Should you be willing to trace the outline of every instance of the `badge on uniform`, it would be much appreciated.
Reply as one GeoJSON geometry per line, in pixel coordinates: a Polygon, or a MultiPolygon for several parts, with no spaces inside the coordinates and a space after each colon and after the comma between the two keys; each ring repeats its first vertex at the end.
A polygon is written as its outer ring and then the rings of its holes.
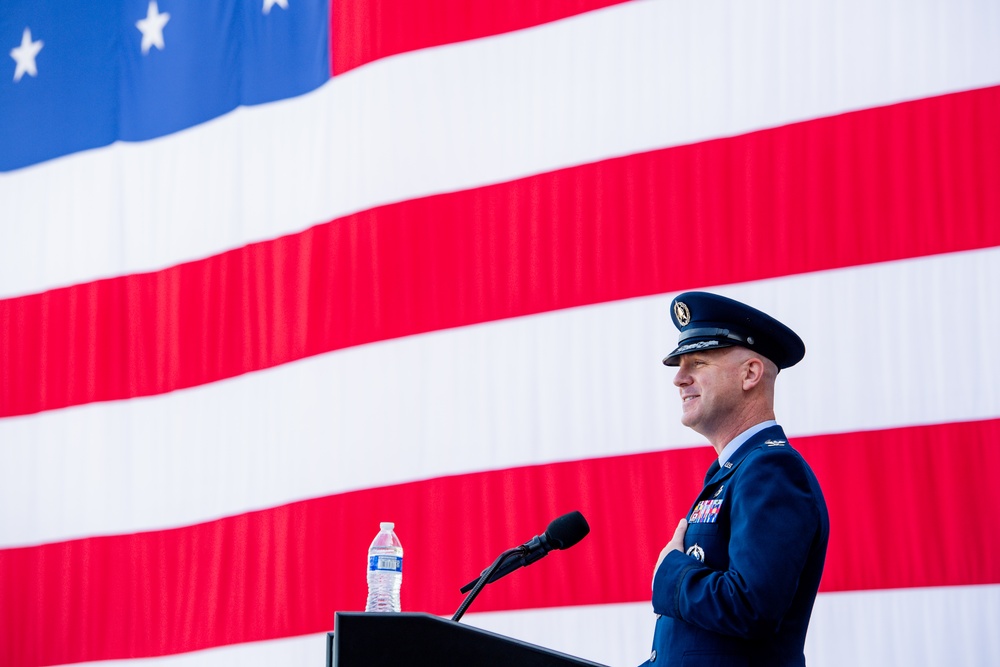
{"type": "Polygon", "coordinates": [[[696,559],[704,564],[705,557],[704,549],[696,543],[686,551],[686,555],[696,559]]]}
{"type": "Polygon", "coordinates": [[[695,507],[689,519],[689,524],[702,523],[715,523],[724,500],[724,499],[701,500],[695,507]]]}

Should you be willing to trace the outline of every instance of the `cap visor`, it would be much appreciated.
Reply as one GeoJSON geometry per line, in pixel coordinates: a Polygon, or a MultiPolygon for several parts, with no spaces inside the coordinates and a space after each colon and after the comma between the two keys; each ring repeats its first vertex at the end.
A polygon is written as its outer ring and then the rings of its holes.
{"type": "Polygon", "coordinates": [[[663,359],[662,363],[667,366],[678,366],[680,362],[680,357],[687,354],[731,347],[738,344],[731,341],[714,338],[707,338],[705,339],[687,341],[675,349],[663,359]]]}

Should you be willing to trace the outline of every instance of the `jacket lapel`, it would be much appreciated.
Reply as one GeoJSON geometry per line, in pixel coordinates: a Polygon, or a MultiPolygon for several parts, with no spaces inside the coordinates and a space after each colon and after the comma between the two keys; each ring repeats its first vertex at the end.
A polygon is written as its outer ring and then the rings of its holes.
{"type": "Polygon", "coordinates": [[[704,485],[707,486],[710,482],[713,476],[719,472],[720,466],[717,458],[713,460],[713,461],[705,476],[704,485]]]}

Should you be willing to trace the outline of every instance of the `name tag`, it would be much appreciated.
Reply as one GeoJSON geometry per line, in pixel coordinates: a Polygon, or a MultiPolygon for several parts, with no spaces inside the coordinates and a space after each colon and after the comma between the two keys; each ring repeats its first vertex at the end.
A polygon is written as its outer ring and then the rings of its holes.
{"type": "Polygon", "coordinates": [[[689,519],[689,523],[715,523],[723,503],[724,499],[701,500],[695,507],[689,519]]]}

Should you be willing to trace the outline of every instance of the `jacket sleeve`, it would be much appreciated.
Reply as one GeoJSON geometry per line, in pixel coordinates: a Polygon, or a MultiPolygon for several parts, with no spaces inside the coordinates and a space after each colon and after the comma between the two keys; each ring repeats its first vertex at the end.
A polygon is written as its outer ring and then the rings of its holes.
{"type": "Polygon", "coordinates": [[[729,543],[729,568],[725,571],[712,570],[697,560],[678,551],[671,551],[654,574],[653,599],[654,612],[682,620],[707,630],[744,638],[756,638],[773,634],[791,605],[813,544],[821,532],[821,511],[810,481],[811,475],[804,461],[792,449],[761,449],[748,455],[730,482],[731,533],[729,543]]]}

